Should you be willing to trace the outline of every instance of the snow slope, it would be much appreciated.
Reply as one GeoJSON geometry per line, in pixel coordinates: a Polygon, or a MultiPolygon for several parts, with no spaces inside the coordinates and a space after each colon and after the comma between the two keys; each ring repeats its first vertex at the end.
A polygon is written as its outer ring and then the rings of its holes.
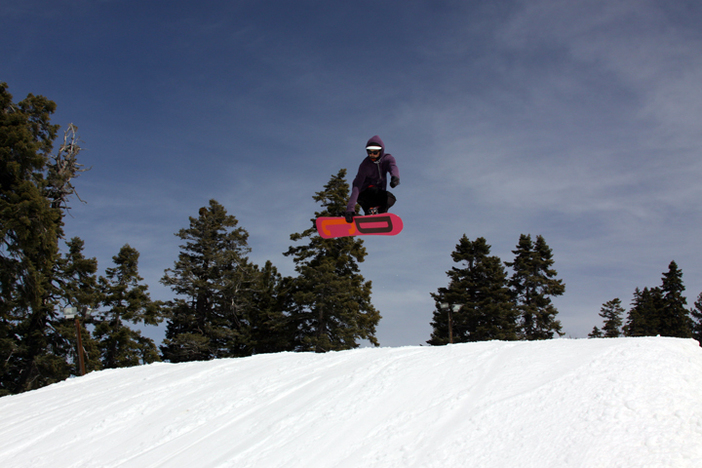
{"type": "Polygon", "coordinates": [[[486,342],[436,347],[370,348],[326,354],[288,353],[184,364],[161,364],[97,372],[24,394],[0,398],[0,467],[201,467],[321,467],[482,467],[702,467],[702,350],[695,341],[667,338],[628,338],[591,340],[558,340],[539,342],[486,342]]]}

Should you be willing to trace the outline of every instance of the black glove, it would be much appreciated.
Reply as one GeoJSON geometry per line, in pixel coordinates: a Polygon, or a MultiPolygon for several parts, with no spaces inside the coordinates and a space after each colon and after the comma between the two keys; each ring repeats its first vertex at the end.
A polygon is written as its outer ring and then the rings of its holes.
{"type": "Polygon", "coordinates": [[[346,212],[345,212],[344,216],[347,223],[352,223],[353,221],[353,217],[357,214],[353,211],[348,211],[346,212]]]}
{"type": "Polygon", "coordinates": [[[391,177],[390,186],[392,188],[394,188],[400,184],[400,180],[399,177],[395,176],[393,176],[391,177]]]}

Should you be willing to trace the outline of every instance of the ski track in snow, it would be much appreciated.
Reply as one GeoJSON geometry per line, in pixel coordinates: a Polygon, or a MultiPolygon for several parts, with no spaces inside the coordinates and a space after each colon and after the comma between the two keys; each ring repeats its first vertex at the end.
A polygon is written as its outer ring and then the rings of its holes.
{"type": "Polygon", "coordinates": [[[435,347],[369,348],[323,354],[286,353],[182,364],[160,364],[96,372],[28,393],[0,398],[0,467],[204,467],[327,467],[482,467],[702,467],[702,350],[695,341],[669,338],[626,338],[589,340],[556,340],[537,342],[485,342],[435,347]]]}

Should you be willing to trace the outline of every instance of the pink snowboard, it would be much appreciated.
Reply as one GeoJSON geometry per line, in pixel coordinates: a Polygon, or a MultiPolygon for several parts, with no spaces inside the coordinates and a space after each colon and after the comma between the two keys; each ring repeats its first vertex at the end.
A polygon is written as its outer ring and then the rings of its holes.
{"type": "Polygon", "coordinates": [[[364,235],[385,235],[389,236],[396,235],[402,231],[403,227],[403,223],[400,217],[391,213],[376,214],[378,215],[358,216],[354,217],[353,223],[347,223],[344,217],[321,217],[316,219],[316,227],[321,237],[326,238],[333,238],[364,235]]]}

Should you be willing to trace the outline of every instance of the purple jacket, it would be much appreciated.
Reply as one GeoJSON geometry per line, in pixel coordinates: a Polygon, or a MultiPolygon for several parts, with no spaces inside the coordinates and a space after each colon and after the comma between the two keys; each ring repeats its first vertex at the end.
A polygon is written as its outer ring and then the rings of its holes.
{"type": "Polygon", "coordinates": [[[376,135],[371,138],[366,145],[376,144],[382,148],[379,159],[375,162],[368,157],[363,160],[359,167],[358,172],[352,184],[352,192],[347,207],[347,211],[354,211],[360,192],[374,186],[383,190],[387,190],[387,172],[399,178],[399,170],[396,164],[395,158],[390,154],[385,153],[385,147],[380,137],[376,135]]]}

